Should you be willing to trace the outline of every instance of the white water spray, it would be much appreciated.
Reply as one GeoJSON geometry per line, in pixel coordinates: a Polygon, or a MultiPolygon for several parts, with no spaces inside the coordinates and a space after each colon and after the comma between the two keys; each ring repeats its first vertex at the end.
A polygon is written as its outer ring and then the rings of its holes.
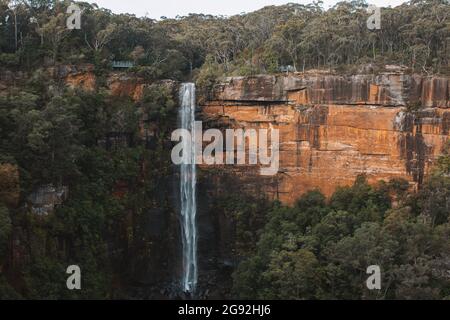
{"type": "Polygon", "coordinates": [[[196,101],[195,92],[195,85],[192,83],[186,83],[181,85],[180,94],[180,101],[181,105],[180,114],[182,128],[190,131],[192,136],[192,142],[184,141],[185,149],[189,154],[189,162],[181,164],[180,180],[181,204],[181,219],[183,260],[183,270],[182,287],[184,292],[194,293],[196,288],[198,276],[197,265],[197,235],[196,216],[197,212],[196,197],[196,172],[195,129],[195,105],[196,101]]]}

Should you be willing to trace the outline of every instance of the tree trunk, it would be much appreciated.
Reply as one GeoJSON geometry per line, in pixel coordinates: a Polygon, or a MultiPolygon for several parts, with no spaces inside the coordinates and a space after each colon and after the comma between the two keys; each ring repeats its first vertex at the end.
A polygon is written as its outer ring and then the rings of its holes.
{"type": "Polygon", "coordinates": [[[13,11],[14,15],[14,19],[15,31],[15,49],[17,52],[18,46],[18,34],[17,19],[17,15],[15,11],[13,11]]]}

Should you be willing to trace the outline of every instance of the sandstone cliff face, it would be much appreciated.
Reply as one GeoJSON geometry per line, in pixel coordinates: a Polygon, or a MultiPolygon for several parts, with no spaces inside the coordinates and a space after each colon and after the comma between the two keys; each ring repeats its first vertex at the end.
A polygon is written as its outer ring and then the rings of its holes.
{"type": "Polygon", "coordinates": [[[315,105],[320,104],[369,105],[378,105],[387,107],[398,106],[405,106],[420,102],[423,107],[434,107],[445,108],[450,107],[449,96],[450,82],[448,78],[440,77],[423,77],[419,75],[408,75],[401,73],[385,73],[378,75],[360,75],[346,76],[307,74],[303,75],[275,76],[229,77],[215,87],[212,100],[219,101],[255,102],[259,101],[275,103],[279,102],[315,105]]]}
{"type": "Polygon", "coordinates": [[[126,75],[122,73],[112,73],[108,78],[107,85],[110,90],[111,95],[115,97],[128,97],[133,99],[134,101],[138,101],[142,98],[145,86],[145,84],[142,79],[126,75]]]}
{"type": "MultiPolygon", "coordinates": [[[[84,65],[82,66],[59,66],[50,70],[52,77],[62,79],[68,87],[80,89],[90,92],[94,92],[96,90],[98,80],[94,72],[94,65],[84,65]]],[[[107,76],[106,85],[111,95],[115,97],[128,97],[136,101],[140,100],[142,97],[145,84],[143,79],[121,72],[112,72],[107,76]]]]}
{"type": "MultiPolygon", "coordinates": [[[[302,75],[239,77],[229,78],[215,87],[212,100],[202,106],[202,118],[211,127],[230,128],[272,128],[280,130],[280,171],[275,177],[260,177],[254,167],[230,166],[223,168],[241,178],[242,188],[251,192],[261,190],[271,198],[291,204],[308,190],[319,188],[329,197],[338,186],[351,185],[357,176],[364,173],[372,184],[382,180],[388,181],[393,178],[402,178],[410,181],[412,188],[417,188],[431,169],[434,161],[449,138],[450,113],[449,94],[449,78],[429,78],[399,73],[387,73],[378,75],[357,75],[348,77],[332,75],[302,75]]],[[[203,167],[207,173],[212,167],[203,167]]]]}

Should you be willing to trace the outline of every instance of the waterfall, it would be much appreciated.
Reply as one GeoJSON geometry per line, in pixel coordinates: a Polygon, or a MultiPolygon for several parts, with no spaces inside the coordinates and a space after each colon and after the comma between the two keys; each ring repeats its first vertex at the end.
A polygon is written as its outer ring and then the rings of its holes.
{"type": "Polygon", "coordinates": [[[195,92],[195,85],[192,83],[186,83],[181,85],[180,94],[180,101],[181,105],[180,114],[182,128],[191,131],[192,140],[190,144],[186,141],[184,150],[189,150],[189,162],[181,164],[180,175],[181,218],[182,241],[183,259],[183,269],[182,288],[184,292],[190,293],[194,293],[197,283],[198,274],[197,273],[197,237],[196,216],[197,212],[196,199],[196,160],[195,143],[195,105],[196,101],[195,92]]]}

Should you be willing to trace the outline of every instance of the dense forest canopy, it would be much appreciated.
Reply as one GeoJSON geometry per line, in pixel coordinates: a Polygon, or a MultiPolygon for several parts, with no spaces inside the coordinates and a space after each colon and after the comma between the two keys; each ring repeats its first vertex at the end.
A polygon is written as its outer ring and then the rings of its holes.
{"type": "Polygon", "coordinates": [[[92,4],[77,2],[83,11],[80,31],[66,29],[67,8],[71,2],[51,0],[0,0],[0,60],[3,65],[20,68],[34,68],[45,63],[75,63],[88,62],[108,67],[110,60],[133,60],[145,76],[152,78],[172,78],[179,79],[191,76],[191,72],[206,66],[213,67],[221,74],[249,74],[277,72],[280,66],[292,65],[299,71],[312,68],[331,68],[368,63],[395,63],[404,65],[416,72],[433,73],[449,73],[450,55],[450,8],[448,0],[413,0],[394,8],[381,8],[381,29],[372,31],[367,28],[368,3],[362,0],[344,1],[325,11],[320,0],[307,5],[292,3],[281,6],[269,6],[255,12],[228,17],[197,14],[171,19],[152,20],[124,14],[118,15],[92,4]]]}

